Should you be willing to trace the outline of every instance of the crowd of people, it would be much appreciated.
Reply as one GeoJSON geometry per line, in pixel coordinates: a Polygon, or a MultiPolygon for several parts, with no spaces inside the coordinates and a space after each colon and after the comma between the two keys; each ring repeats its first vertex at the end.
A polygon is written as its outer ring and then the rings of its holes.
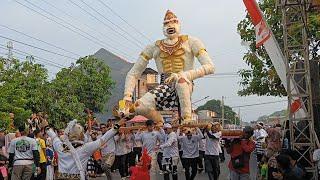
{"type": "Polygon", "coordinates": [[[302,161],[298,164],[297,161],[300,157],[299,153],[290,149],[289,143],[288,139],[290,138],[280,124],[276,124],[273,126],[264,126],[263,122],[258,122],[256,126],[253,136],[253,140],[255,140],[255,144],[256,148],[255,152],[257,159],[259,172],[258,174],[260,180],[275,180],[279,179],[284,180],[294,180],[311,179],[311,178],[304,168],[305,166],[302,161]]]}
{"type": "MultiPolygon", "coordinates": [[[[155,126],[153,120],[146,120],[144,129],[124,131],[120,131],[120,123],[116,124],[114,120],[109,120],[105,123],[99,123],[94,119],[88,122],[86,126],[82,127],[73,120],[66,129],[55,129],[44,127],[38,123],[33,123],[36,118],[34,114],[26,127],[21,125],[15,133],[5,133],[5,129],[0,129],[0,145],[1,149],[0,158],[0,179],[26,180],[31,179],[47,180],[56,179],[81,179],[82,176],[94,178],[100,176],[110,180],[115,172],[119,172],[121,179],[142,180],[150,180],[150,174],[162,174],[164,180],[176,180],[184,178],[178,176],[178,166],[181,162],[186,180],[196,179],[196,175],[205,171],[209,180],[218,180],[220,175],[220,163],[225,162],[225,151],[230,157],[228,164],[231,180],[250,180],[250,158],[255,157],[258,163],[258,180],[297,180],[309,178],[303,165],[298,163],[299,154],[295,151],[291,151],[286,140],[282,141],[282,130],[279,124],[272,127],[267,127],[262,123],[258,123],[254,128],[248,126],[243,128],[243,133],[240,137],[234,138],[222,137],[221,126],[219,122],[214,122],[202,129],[185,127],[181,126],[177,128],[167,123],[160,127],[155,126]]],[[[227,177],[220,177],[221,180],[227,177]]]]}
{"type": "Polygon", "coordinates": [[[203,172],[204,168],[208,174],[209,179],[218,179],[220,171],[219,163],[219,156],[222,151],[220,146],[221,134],[220,124],[216,122],[212,124],[210,129],[188,128],[173,128],[171,124],[164,124],[163,127],[156,127],[152,120],[147,120],[145,124],[146,129],[141,129],[136,132],[122,132],[118,130],[113,134],[106,136],[106,134],[113,130],[115,126],[114,121],[110,120],[105,123],[99,123],[92,121],[81,130],[81,126],[79,126],[79,132],[75,131],[71,134],[69,129],[49,130],[41,126],[41,123],[33,121],[39,119],[34,117],[29,120],[28,126],[21,126],[16,133],[5,134],[3,129],[0,130],[1,144],[2,151],[1,156],[4,160],[2,161],[1,167],[8,168],[1,171],[1,179],[8,179],[9,175],[13,180],[24,179],[49,179],[80,178],[79,169],[74,177],[70,176],[76,168],[77,160],[72,156],[72,151],[69,152],[71,155],[68,159],[66,154],[70,148],[65,140],[64,136],[68,136],[67,140],[71,142],[74,149],[81,162],[85,160],[86,167],[85,172],[88,177],[104,176],[108,179],[112,179],[112,173],[118,170],[122,180],[131,178],[133,168],[140,164],[144,148],[150,159],[150,163],[148,166],[148,172],[163,174],[164,179],[169,180],[171,175],[173,180],[178,180],[178,165],[181,161],[185,172],[186,179],[190,180],[194,179],[198,172],[203,172]],[[77,152],[78,146],[85,150],[77,152]],[[97,145],[92,143],[100,141],[97,145]],[[57,145],[59,142],[61,146],[57,145]],[[72,158],[76,160],[71,161],[72,158]]]}

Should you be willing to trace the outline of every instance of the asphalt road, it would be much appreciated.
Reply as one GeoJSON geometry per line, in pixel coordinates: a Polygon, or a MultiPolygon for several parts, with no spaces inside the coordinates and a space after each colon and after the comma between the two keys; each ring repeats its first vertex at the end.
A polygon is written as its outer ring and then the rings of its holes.
{"type": "MultiPolygon", "coordinates": [[[[227,163],[229,162],[229,158],[226,154],[226,160],[224,163],[220,163],[220,169],[221,173],[219,179],[220,180],[229,180],[229,171],[227,167],[227,163]]],[[[256,180],[257,166],[256,157],[253,153],[251,156],[250,165],[251,176],[251,180],[256,180]]],[[[151,180],[163,180],[163,175],[162,175],[158,173],[151,173],[151,180]]],[[[195,179],[198,180],[208,180],[208,177],[206,173],[203,172],[199,174],[198,173],[195,179]]],[[[184,172],[182,170],[181,164],[178,168],[178,179],[181,180],[185,180],[184,172]]],[[[113,180],[119,180],[121,179],[119,174],[120,173],[116,172],[114,173],[113,174],[113,180]]],[[[102,180],[107,179],[104,177],[100,177],[98,178],[93,179],[95,180],[102,180]]]]}

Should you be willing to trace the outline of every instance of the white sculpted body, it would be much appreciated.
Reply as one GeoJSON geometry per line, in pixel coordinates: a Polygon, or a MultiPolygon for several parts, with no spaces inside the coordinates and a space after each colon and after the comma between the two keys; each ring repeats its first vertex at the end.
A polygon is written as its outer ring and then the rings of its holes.
{"type": "MultiPolygon", "coordinates": [[[[187,123],[191,121],[191,111],[192,113],[191,104],[192,81],[203,76],[214,73],[214,66],[203,44],[199,39],[185,35],[180,35],[180,24],[173,12],[167,11],[164,22],[163,32],[167,38],[157,41],[153,44],[147,46],[141,53],[137,61],[127,75],[125,85],[124,100],[128,101],[132,101],[132,94],[137,80],[146,68],[150,60],[154,59],[159,73],[168,75],[165,82],[175,89],[175,92],[179,99],[179,104],[180,106],[182,119],[187,123]],[[201,65],[199,68],[195,68],[195,58],[197,58],[201,65]]],[[[148,92],[140,99],[135,104],[135,112],[154,120],[157,122],[162,123],[162,118],[156,107],[156,98],[155,94],[148,92]]]]}

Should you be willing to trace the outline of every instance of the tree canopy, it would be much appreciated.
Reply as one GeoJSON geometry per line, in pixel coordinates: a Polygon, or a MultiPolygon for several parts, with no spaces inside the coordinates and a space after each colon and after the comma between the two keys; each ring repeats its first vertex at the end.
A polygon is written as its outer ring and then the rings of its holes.
{"type": "Polygon", "coordinates": [[[76,61],[76,63],[67,68],[62,69],[57,73],[55,78],[49,81],[48,76],[48,70],[43,67],[43,65],[37,64],[30,61],[20,61],[16,59],[12,61],[10,66],[7,66],[6,59],[0,57],[0,118],[5,123],[0,123],[0,126],[10,130],[10,118],[9,113],[14,113],[14,125],[17,127],[25,123],[33,112],[42,112],[48,115],[50,123],[58,127],[63,127],[69,121],[76,118],[80,121],[85,121],[85,113],[84,111],[87,107],[95,112],[102,112],[104,106],[111,94],[111,90],[114,83],[110,76],[110,70],[108,66],[100,60],[92,56],[86,56],[76,61]]]}
{"type": "MultiPolygon", "coordinates": [[[[222,101],[213,99],[208,101],[204,104],[205,105],[199,106],[196,110],[196,111],[205,110],[209,110],[217,113],[218,115],[218,117],[222,117],[222,109],[221,102],[222,101]]],[[[232,123],[235,124],[239,124],[239,119],[236,115],[236,112],[233,111],[231,107],[224,105],[225,117],[228,120],[232,123]]]]}
{"type": "MultiPolygon", "coordinates": [[[[240,84],[243,88],[237,93],[243,96],[250,95],[254,95],[285,96],[286,92],[280,80],[268,55],[263,47],[256,48],[255,43],[255,32],[254,27],[247,12],[246,17],[238,23],[237,29],[241,37],[242,41],[249,43],[248,49],[243,58],[243,59],[250,68],[251,69],[243,69],[239,71],[241,78],[240,84]]],[[[264,0],[259,2],[260,7],[268,24],[272,30],[281,48],[283,49],[283,26],[281,21],[282,17],[281,12],[276,6],[276,0],[264,0]]],[[[308,12],[308,28],[310,40],[310,55],[312,59],[320,58],[320,14],[317,12],[308,12]]],[[[293,26],[292,31],[297,31],[293,26]]],[[[295,33],[298,35],[301,33],[295,33]]]]}

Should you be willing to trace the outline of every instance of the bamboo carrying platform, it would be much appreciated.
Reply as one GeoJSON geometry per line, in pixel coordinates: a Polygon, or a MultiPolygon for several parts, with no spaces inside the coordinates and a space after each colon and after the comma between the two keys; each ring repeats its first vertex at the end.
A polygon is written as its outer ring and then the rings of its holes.
{"type": "MultiPolygon", "coordinates": [[[[221,130],[222,134],[222,138],[229,139],[239,138],[243,135],[243,131],[241,130],[237,130],[223,129],[221,130]]],[[[129,127],[120,127],[120,129],[119,131],[124,133],[135,132],[139,131],[139,130],[143,131],[146,130],[147,127],[145,126],[133,126],[129,127]]],[[[209,124],[205,123],[200,123],[202,124],[194,124],[176,125],[172,125],[173,128],[197,128],[197,127],[201,129],[207,128],[209,124]]],[[[162,128],[162,126],[155,126],[155,128],[156,130],[162,128]]]]}

